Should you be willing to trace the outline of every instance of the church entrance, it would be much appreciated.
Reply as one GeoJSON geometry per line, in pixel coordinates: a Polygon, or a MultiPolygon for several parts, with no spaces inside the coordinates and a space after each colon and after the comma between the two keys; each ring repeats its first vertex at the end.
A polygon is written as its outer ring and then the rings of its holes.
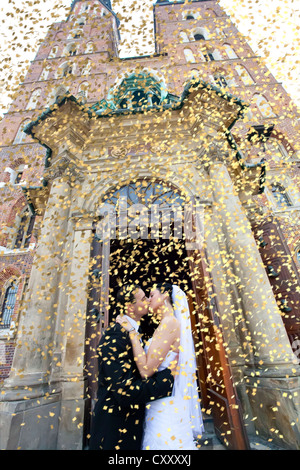
{"type": "MultiPolygon", "coordinates": [[[[113,319],[117,312],[115,299],[119,288],[125,283],[132,282],[138,283],[148,296],[153,284],[166,281],[178,285],[186,293],[189,302],[198,370],[199,393],[201,397],[201,408],[213,417],[216,434],[230,449],[247,449],[249,445],[243,422],[239,401],[232,380],[232,376],[223,343],[222,327],[219,323],[216,298],[206,261],[207,255],[204,249],[196,249],[189,243],[183,230],[181,238],[176,235],[174,221],[171,217],[169,221],[169,238],[164,238],[160,228],[160,237],[151,240],[151,229],[148,236],[133,238],[129,236],[120,236],[120,229],[113,231],[115,237],[108,239],[101,238],[96,229],[92,248],[91,285],[88,306],[86,361],[87,392],[86,435],[89,431],[91,412],[97,391],[97,345],[103,331],[113,319]]],[[[168,194],[168,198],[178,203],[177,196],[170,193],[170,188],[159,188],[160,194],[168,194]]],[[[136,187],[132,186],[130,191],[126,186],[126,192],[135,202],[136,187]]],[[[152,196],[157,189],[152,187],[148,194],[152,196]]],[[[150,326],[147,332],[150,337],[153,332],[150,321],[150,326]]],[[[139,231],[141,228],[141,219],[139,219],[139,231]]],[[[139,214],[143,208],[139,206],[139,214]]]]}

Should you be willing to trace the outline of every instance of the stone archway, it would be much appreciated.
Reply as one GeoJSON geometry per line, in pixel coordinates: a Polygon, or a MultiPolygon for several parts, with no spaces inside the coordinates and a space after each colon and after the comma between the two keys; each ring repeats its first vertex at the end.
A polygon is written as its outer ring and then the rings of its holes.
{"type": "MultiPolygon", "coordinates": [[[[192,309],[192,324],[198,338],[197,343],[196,353],[199,358],[199,381],[206,406],[213,397],[216,406],[213,406],[215,427],[219,437],[224,439],[229,447],[242,449],[248,447],[247,439],[239,409],[239,402],[233,382],[229,364],[225,354],[224,341],[219,324],[215,324],[216,319],[208,307],[207,323],[203,325],[201,312],[207,309],[206,304],[210,296],[208,289],[204,288],[205,279],[209,271],[204,267],[200,240],[194,239],[193,244],[190,230],[186,223],[195,223],[196,215],[189,213],[189,218],[184,218],[180,221],[184,226],[182,232],[181,245],[180,249],[185,252],[184,258],[173,253],[173,260],[171,254],[164,258],[160,252],[155,260],[161,263],[162,271],[151,269],[145,274],[139,265],[135,265],[131,253],[138,252],[138,262],[148,257],[144,250],[149,250],[150,256],[154,254],[153,243],[162,248],[162,242],[166,241],[165,248],[172,251],[171,245],[176,236],[164,241],[163,229],[161,233],[161,238],[156,240],[151,239],[152,230],[145,236],[128,240],[131,234],[119,230],[107,231],[107,221],[114,219],[111,212],[105,223],[106,231],[95,230],[95,235],[92,250],[94,256],[93,271],[98,277],[98,282],[92,279],[92,288],[90,292],[88,315],[90,319],[90,326],[87,330],[89,335],[87,339],[88,349],[86,358],[89,365],[86,373],[90,377],[87,398],[93,401],[96,397],[96,383],[93,377],[97,372],[97,365],[95,361],[95,352],[102,329],[106,327],[111,319],[110,311],[113,307],[110,289],[116,294],[119,273],[121,277],[120,282],[127,282],[132,277],[141,276],[141,284],[153,283],[161,281],[164,276],[168,277],[168,265],[172,261],[182,263],[179,272],[186,260],[185,275],[181,281],[186,282],[192,309]],[[209,350],[216,342],[216,346],[213,351],[214,361],[214,370],[208,362],[208,356],[202,354],[203,343],[209,350]],[[111,257],[113,252],[117,252],[124,262],[117,262],[113,267],[111,257]],[[204,340],[205,332],[209,330],[209,341],[204,340]],[[115,236],[114,241],[109,238],[108,233],[115,236]],[[95,315],[102,324],[98,327],[95,315]],[[213,371],[213,380],[208,379],[213,371]],[[230,429],[230,437],[225,436],[230,429]],[[101,238],[100,233],[107,234],[101,238]],[[219,377],[217,385],[215,379],[219,377]],[[220,404],[222,411],[220,415],[220,404]]],[[[172,201],[178,204],[178,195],[182,206],[186,202],[163,181],[158,183],[141,180],[139,185],[135,183],[120,187],[117,191],[111,191],[106,197],[106,202],[111,202],[120,209],[122,195],[127,197],[129,210],[135,206],[141,213],[144,206],[141,202],[152,201],[161,202],[172,201]]],[[[90,412],[88,416],[86,432],[88,433],[90,412]]],[[[175,231],[175,217],[172,222],[175,231]]],[[[139,217],[136,223],[142,224],[139,217]]],[[[172,219],[168,219],[169,225],[172,219]]],[[[138,235],[142,234],[141,229],[138,235]]]]}

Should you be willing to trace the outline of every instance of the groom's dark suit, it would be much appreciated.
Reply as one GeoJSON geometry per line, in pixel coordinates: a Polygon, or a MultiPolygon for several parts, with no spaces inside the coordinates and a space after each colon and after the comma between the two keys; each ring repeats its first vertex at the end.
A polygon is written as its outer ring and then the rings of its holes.
{"type": "Polygon", "coordinates": [[[141,379],[134,360],[131,343],[128,332],[121,328],[120,324],[116,323],[112,325],[106,330],[99,343],[99,366],[98,389],[98,398],[92,418],[92,427],[89,450],[137,450],[141,449],[145,411],[145,404],[150,401],[170,395],[174,380],[169,368],[155,374],[149,379],[141,379]]]}

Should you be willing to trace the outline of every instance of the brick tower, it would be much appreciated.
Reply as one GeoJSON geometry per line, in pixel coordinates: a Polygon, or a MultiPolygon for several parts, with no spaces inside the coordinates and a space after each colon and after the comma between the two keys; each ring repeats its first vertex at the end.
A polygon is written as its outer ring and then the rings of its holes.
{"type": "MultiPolygon", "coordinates": [[[[0,371],[3,384],[0,407],[6,430],[2,437],[1,448],[40,448],[81,449],[88,433],[91,398],[85,390],[91,372],[81,360],[87,353],[83,345],[91,340],[86,318],[90,259],[96,249],[92,242],[98,205],[109,189],[131,184],[125,177],[129,163],[133,182],[157,177],[197,194],[213,229],[207,241],[206,255],[214,292],[206,289],[207,298],[217,300],[208,316],[212,322],[221,317],[222,343],[234,381],[225,386],[237,396],[230,409],[239,408],[242,415],[227,415],[249,436],[258,434],[284,448],[299,448],[299,430],[284,419],[288,414],[290,423],[297,421],[299,378],[297,352],[300,341],[300,300],[299,163],[298,112],[290,97],[256,55],[216,0],[170,2],[159,0],[153,5],[155,52],[148,56],[125,58],[119,56],[119,21],[113,10],[113,1],[73,0],[67,19],[52,26],[40,47],[15,98],[0,125],[1,137],[0,190],[2,194],[0,258],[1,308],[0,339],[0,371]],[[37,415],[53,415],[53,423],[43,422],[36,426],[37,415]],[[26,434],[29,425],[36,430],[26,434]]],[[[102,292],[94,295],[105,327],[110,319],[105,306],[101,304],[108,276],[110,253],[103,243],[101,254],[102,292]]],[[[220,423],[218,408],[228,399],[218,395],[220,402],[213,407],[214,422],[220,439],[233,448],[242,448],[240,436],[225,440],[234,431],[220,423]]],[[[204,407],[209,408],[215,388],[201,388],[204,407]]],[[[209,359],[203,354],[201,365],[200,382],[209,376],[209,359]]],[[[214,335],[215,329],[203,324],[198,337],[205,344],[207,331],[214,335]]],[[[97,340],[102,330],[102,324],[97,330],[97,340]]],[[[193,284],[196,300],[198,286],[193,284]]],[[[200,282],[208,281],[204,273],[200,282]]]]}

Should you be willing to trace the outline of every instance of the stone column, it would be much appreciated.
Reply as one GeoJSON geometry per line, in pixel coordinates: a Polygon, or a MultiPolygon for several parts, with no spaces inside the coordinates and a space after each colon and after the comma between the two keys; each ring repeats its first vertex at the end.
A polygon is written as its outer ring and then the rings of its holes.
{"type": "Polygon", "coordinates": [[[51,189],[44,216],[25,301],[20,316],[18,329],[17,342],[11,374],[4,384],[0,398],[0,449],[55,449],[57,445],[58,426],[59,422],[61,389],[59,381],[51,381],[51,373],[55,340],[60,280],[59,259],[63,257],[63,251],[66,240],[68,223],[71,204],[72,185],[76,178],[68,159],[62,156],[57,158],[55,165],[51,166],[47,176],[51,185],[51,189]]]}
{"type": "Polygon", "coordinates": [[[215,210],[221,222],[222,226],[230,252],[233,257],[235,269],[235,274],[238,280],[238,290],[243,302],[248,329],[249,329],[254,350],[254,359],[256,367],[263,369],[277,367],[286,367],[293,362],[294,357],[269,280],[262,262],[248,219],[234,188],[226,166],[221,162],[215,162],[210,167],[210,177],[214,188],[215,210]]]}
{"type": "Polygon", "coordinates": [[[85,407],[85,391],[86,383],[84,375],[84,362],[87,300],[88,290],[90,257],[92,236],[92,221],[86,221],[84,222],[74,219],[74,235],[70,276],[68,282],[68,290],[67,315],[65,319],[65,326],[63,339],[64,345],[64,351],[62,356],[61,373],[61,390],[62,388],[60,422],[59,427],[57,448],[64,450],[82,450],[84,417],[85,407]]]}
{"type": "Polygon", "coordinates": [[[37,249],[32,269],[25,301],[20,317],[17,340],[17,346],[10,376],[5,383],[5,388],[28,385],[31,389],[35,388],[40,389],[48,382],[53,342],[53,335],[56,322],[56,301],[58,293],[59,277],[58,264],[57,260],[60,255],[64,243],[69,214],[71,189],[67,179],[61,177],[53,181],[49,198],[44,216],[37,249]]]}
{"type": "Polygon", "coordinates": [[[256,427],[264,438],[272,438],[275,443],[287,448],[297,448],[300,444],[299,421],[299,368],[296,363],[269,280],[262,262],[251,228],[249,221],[236,192],[225,164],[217,161],[212,163],[209,170],[215,203],[215,212],[220,222],[220,226],[225,236],[228,251],[231,255],[237,282],[237,288],[243,308],[248,334],[248,340],[253,350],[254,365],[245,370],[247,388],[255,419],[256,427]]]}

